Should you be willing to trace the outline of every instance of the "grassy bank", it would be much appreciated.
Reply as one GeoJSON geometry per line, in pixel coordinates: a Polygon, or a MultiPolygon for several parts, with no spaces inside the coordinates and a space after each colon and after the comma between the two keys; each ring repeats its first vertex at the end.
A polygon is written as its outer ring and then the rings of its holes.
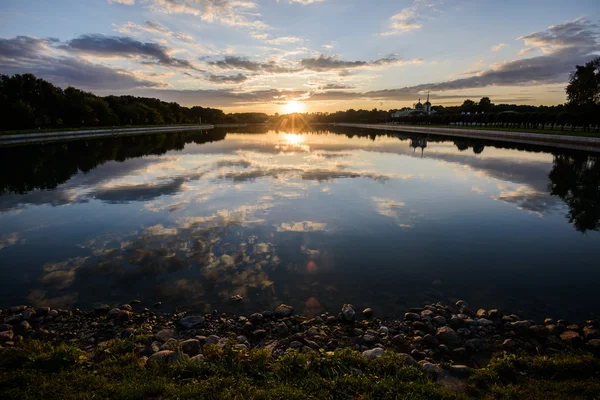
{"type": "Polygon", "coordinates": [[[135,339],[114,341],[92,355],[65,344],[54,344],[30,340],[20,347],[4,349],[0,355],[0,398],[5,399],[109,399],[182,398],[215,399],[402,399],[418,399],[517,398],[540,399],[557,398],[584,399],[599,398],[600,392],[600,361],[589,354],[581,353],[558,355],[549,357],[512,355],[495,358],[487,367],[475,371],[470,378],[455,379],[449,375],[435,379],[419,366],[407,366],[399,355],[389,351],[378,359],[367,360],[360,353],[347,349],[330,352],[299,353],[292,349],[275,360],[265,349],[246,351],[227,346],[220,349],[215,346],[206,347],[203,352],[205,361],[198,362],[186,359],[168,364],[145,365],[145,359],[134,354],[135,339]]]}
{"type": "Polygon", "coordinates": [[[420,125],[400,124],[392,125],[392,126],[405,127],[409,130],[411,127],[428,128],[444,128],[462,130],[466,129],[471,130],[494,131],[510,132],[529,133],[570,136],[581,137],[595,137],[600,138],[600,132],[571,131],[570,127],[564,130],[558,129],[542,129],[514,128],[475,126],[447,125],[420,125]]]}

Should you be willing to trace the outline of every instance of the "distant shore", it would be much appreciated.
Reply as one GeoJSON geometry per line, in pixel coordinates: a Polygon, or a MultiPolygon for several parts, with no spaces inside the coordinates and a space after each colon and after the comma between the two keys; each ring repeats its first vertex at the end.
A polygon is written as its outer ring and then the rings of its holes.
{"type": "Polygon", "coordinates": [[[81,138],[90,138],[108,136],[130,135],[142,133],[152,133],[169,132],[191,130],[200,130],[213,129],[215,125],[209,124],[198,124],[196,125],[177,125],[149,127],[115,128],[91,129],[38,132],[7,134],[0,134],[0,145],[18,144],[65,140],[81,138]]]}
{"type": "Polygon", "coordinates": [[[481,139],[492,139],[502,141],[528,144],[541,145],[587,151],[600,152],[600,138],[595,137],[581,136],[562,135],[554,133],[534,133],[518,131],[510,131],[487,129],[475,129],[456,127],[427,127],[415,125],[371,124],[341,123],[335,124],[341,126],[368,129],[389,131],[418,133],[472,138],[481,139]]]}

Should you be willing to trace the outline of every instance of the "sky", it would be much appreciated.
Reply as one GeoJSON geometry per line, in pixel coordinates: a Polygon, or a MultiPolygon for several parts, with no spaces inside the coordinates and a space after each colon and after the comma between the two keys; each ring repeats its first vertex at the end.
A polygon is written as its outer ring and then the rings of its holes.
{"type": "Polygon", "coordinates": [[[74,86],[100,95],[121,94],[155,97],[185,105],[221,108],[227,112],[330,112],[352,108],[394,109],[411,106],[430,92],[432,105],[458,105],[468,98],[475,100],[488,95],[494,103],[549,105],[565,103],[565,88],[571,70],[600,54],[600,6],[597,0],[550,1],[539,0],[150,0],[4,0],[0,2],[0,74],[32,73],[61,87],[74,86]]]}

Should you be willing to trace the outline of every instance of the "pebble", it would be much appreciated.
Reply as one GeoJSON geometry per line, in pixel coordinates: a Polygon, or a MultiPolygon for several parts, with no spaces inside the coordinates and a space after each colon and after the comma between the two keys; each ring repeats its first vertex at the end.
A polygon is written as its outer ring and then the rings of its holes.
{"type": "Polygon", "coordinates": [[[275,318],[281,319],[289,317],[293,314],[294,309],[291,306],[284,304],[279,305],[274,311],[274,314],[275,318]]]}
{"type": "Polygon", "coordinates": [[[185,329],[190,329],[204,325],[205,319],[201,316],[188,316],[179,320],[179,325],[185,329]]]}
{"type": "Polygon", "coordinates": [[[362,354],[365,358],[369,359],[373,359],[381,357],[384,354],[385,350],[381,348],[375,348],[375,349],[363,351],[362,354]]]}
{"type": "Polygon", "coordinates": [[[368,319],[372,318],[373,314],[373,310],[371,308],[367,308],[362,311],[363,316],[368,319]]]}

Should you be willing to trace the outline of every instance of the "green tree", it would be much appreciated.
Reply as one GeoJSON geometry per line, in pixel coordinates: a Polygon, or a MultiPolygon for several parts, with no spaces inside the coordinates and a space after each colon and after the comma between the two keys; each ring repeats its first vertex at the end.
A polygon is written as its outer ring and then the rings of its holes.
{"type": "Polygon", "coordinates": [[[577,65],[575,71],[573,71],[570,77],[570,81],[566,89],[566,92],[569,105],[578,107],[593,106],[600,104],[600,56],[582,66],[577,65]]]}

